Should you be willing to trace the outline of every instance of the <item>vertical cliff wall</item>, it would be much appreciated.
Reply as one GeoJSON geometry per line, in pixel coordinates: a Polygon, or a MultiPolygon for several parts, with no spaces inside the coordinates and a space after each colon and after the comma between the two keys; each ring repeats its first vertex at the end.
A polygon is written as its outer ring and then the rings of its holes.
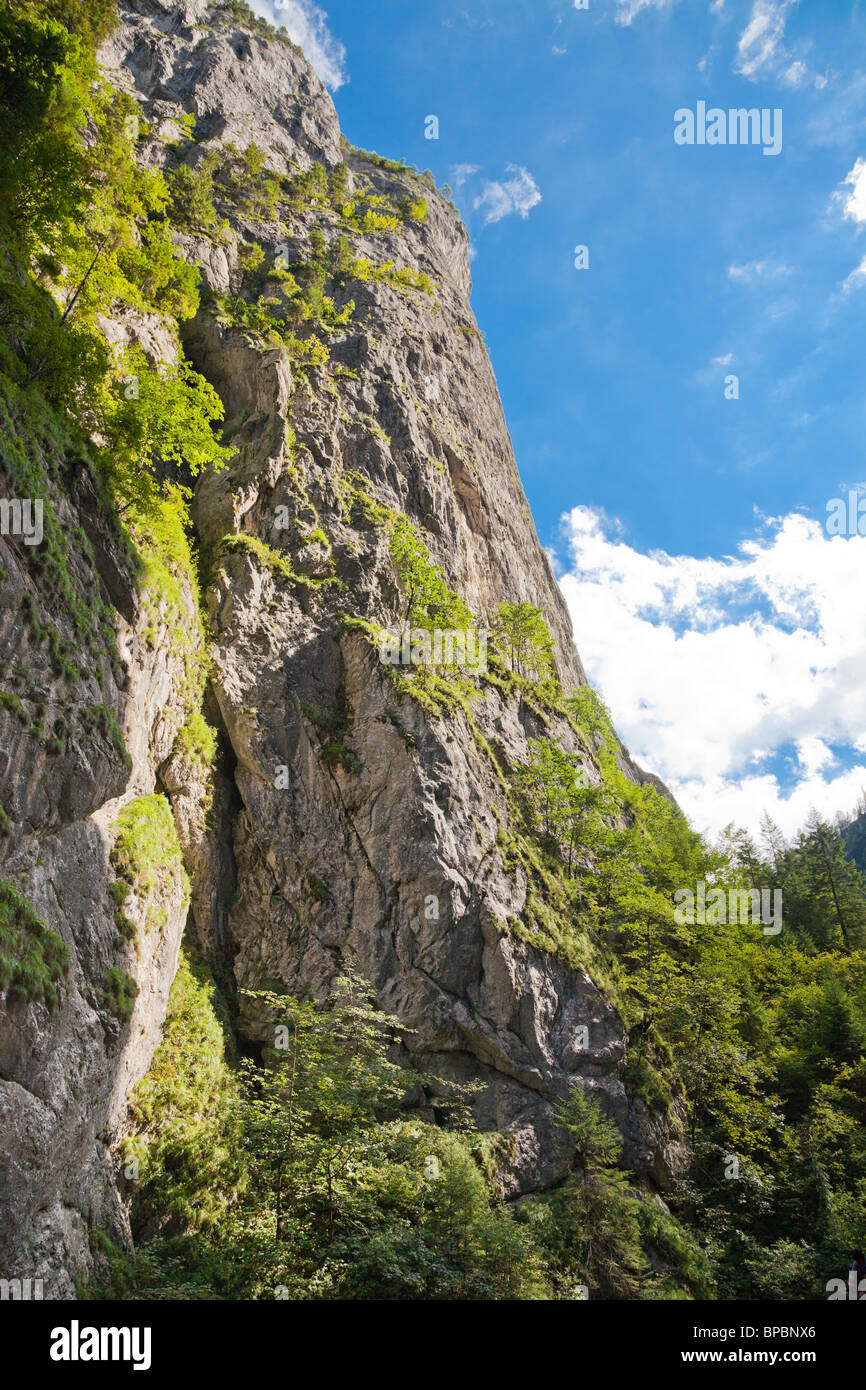
{"type": "MultiPolygon", "coordinates": [[[[356,966],[407,1028],[404,1056],[431,1079],[419,1107],[431,1107],[439,1080],[481,1081],[474,1108],[480,1127],[501,1131],[502,1186],[512,1196],[552,1183],[562,1171],[552,1109],[576,1078],[595,1091],[618,1123],[629,1163],[664,1185],[679,1155],[670,1132],[622,1082],[626,1031],[608,996],[577,961],[533,942],[539,886],[511,846],[509,772],[528,760],[530,739],[549,735],[580,758],[589,782],[600,780],[596,746],[565,718],[493,671],[470,700],[401,682],[381,660],[370,632],[402,621],[407,595],[392,553],[394,518],[408,517],[430,561],[486,628],[504,600],[539,607],[555,640],[557,673],[565,689],[585,682],[565,607],[526,506],[490,363],[471,310],[467,233],[453,205],[416,173],[346,147],[329,95],[296,47],[255,32],[201,1],[130,0],[100,56],[107,77],[140,105],[139,159],[153,167],[186,168],[213,191],[214,225],[190,203],[177,219],[176,245],[200,268],[206,290],[198,316],[184,328],[186,351],[222,397],[234,459],[197,483],[193,512],[205,575],[205,634],[212,661],[206,708],[223,741],[207,817],[201,771],[176,737],[187,715],[177,626],[200,641],[192,607],[144,611],[118,536],[91,519],[80,579],[115,616],[121,661],[115,670],[67,675],[66,705],[106,707],[102,730],[81,731],[50,756],[13,708],[5,706],[1,798],[12,823],[5,871],[70,951],[53,1010],[42,999],[9,995],[0,1033],[0,1114],[7,1157],[0,1192],[14,1218],[3,1234],[2,1267],[51,1280],[54,1293],[69,1294],[74,1270],[87,1270],[87,1227],[125,1228],[110,1158],[130,1084],[146,1069],[158,1038],[187,908],[180,864],[146,875],[117,869],[123,808],[168,797],[188,870],[195,929],[213,969],[239,1001],[238,1029],[250,1043],[268,1041],[268,1021],[236,991],[276,981],[292,993],[325,997],[346,965],[356,966]],[[112,1015],[105,976],[113,965],[138,986],[132,1012],[112,1015]],[[120,879],[134,886],[123,910],[136,929],[124,938],[109,885],[120,879]],[[315,313],[298,313],[298,285],[315,313]]],[[[19,615],[25,602],[51,603],[21,548],[4,545],[3,659],[29,671],[49,721],[54,689],[19,615]]],[[[57,501],[73,531],[97,514],[62,458],[54,471],[57,501]]],[[[124,332],[144,342],[143,325],[124,324],[124,332]]]]}

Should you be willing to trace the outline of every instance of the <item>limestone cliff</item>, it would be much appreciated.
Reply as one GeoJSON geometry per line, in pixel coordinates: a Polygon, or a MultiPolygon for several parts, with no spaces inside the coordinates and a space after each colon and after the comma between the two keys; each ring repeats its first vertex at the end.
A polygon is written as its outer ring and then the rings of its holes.
{"type": "MultiPolygon", "coordinates": [[[[250,1044],[267,1040],[268,1022],[236,991],[276,980],[292,993],[324,997],[350,962],[406,1026],[406,1057],[432,1080],[418,1106],[429,1106],[439,1078],[483,1082],[474,1106],[480,1127],[501,1131],[502,1186],[512,1196],[552,1183],[562,1170],[551,1109],[576,1078],[599,1094],[620,1128],[629,1165],[664,1187],[678,1161],[677,1135],[623,1084],[626,1031],[606,993],[585,970],[534,944],[528,870],[509,851],[508,771],[527,761],[529,740],[548,733],[581,758],[589,781],[600,779],[594,747],[563,716],[523,698],[506,681],[486,680],[469,707],[416,698],[382,663],[365,627],[399,624],[406,604],[381,518],[407,516],[448,583],[486,627],[503,601],[525,601],[541,609],[555,641],[558,674],[565,688],[585,682],[566,609],[527,509],[490,363],[472,313],[467,233],[453,205],[415,173],[345,147],[330,96],[297,48],[257,33],[202,0],[124,0],[119,26],[100,54],[106,75],[141,106],[140,160],[205,170],[210,156],[257,146],[280,191],[215,201],[224,226],[204,231],[191,216],[175,237],[185,256],[200,267],[208,293],[184,336],[187,353],[220,394],[235,458],[197,484],[193,515],[207,573],[205,635],[213,662],[204,709],[221,734],[221,759],[209,785],[177,734],[185,718],[184,672],[170,633],[179,624],[200,641],[188,594],[145,612],[120,537],[102,522],[70,460],[55,461],[57,505],[81,555],[81,585],[113,613],[122,661],[73,674],[75,707],[106,710],[70,733],[61,752],[46,753],[34,723],[51,726],[53,679],[20,616],[23,603],[51,604],[50,590],[13,541],[1,540],[4,572],[0,634],[4,664],[30,672],[21,715],[4,706],[0,797],[11,820],[4,870],[68,947],[71,961],[53,1012],[43,1000],[8,996],[0,1020],[0,1119],[3,1147],[1,1268],[48,1280],[53,1295],[69,1295],[76,1272],[88,1272],[87,1228],[125,1229],[125,1201],[110,1158],[130,1086],[146,1069],[159,1035],[188,905],[181,866],[134,888],[122,911],[138,925],[136,946],[117,934],[117,838],[123,810],[155,794],[169,797],[189,877],[195,930],[214,972],[238,1002],[238,1029],[250,1044]],[[288,273],[325,259],[338,269],[326,278],[327,353],[304,352],[305,326],[288,352],[272,335],[288,273]],[[138,985],[131,1019],[106,1003],[105,972],[118,968],[138,985]],[[317,167],[346,181],[342,207],[302,179],[317,167]]],[[[160,353],[142,323],[113,326],[160,353]]],[[[642,778],[622,749],[624,770],[642,778]]],[[[80,634],[60,634],[77,651],[80,634]]]]}

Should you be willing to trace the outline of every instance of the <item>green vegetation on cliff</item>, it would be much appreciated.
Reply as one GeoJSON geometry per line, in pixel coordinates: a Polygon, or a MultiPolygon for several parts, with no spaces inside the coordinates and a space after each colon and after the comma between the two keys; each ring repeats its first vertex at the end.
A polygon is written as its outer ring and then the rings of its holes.
{"type": "MultiPolygon", "coordinates": [[[[577,1091],[563,1111],[563,1130],[574,1146],[574,1176],[552,1197],[524,1203],[510,1213],[487,1175],[496,1169],[492,1143],[466,1125],[460,1094],[430,1097],[444,1117],[439,1127],[406,1117],[402,1103],[408,1086],[426,1084],[389,1060],[389,1048],[402,1031],[398,1021],[372,1009],[361,981],[347,977],[325,1007],[264,993],[253,996],[270,1011],[272,1039],[261,1060],[231,1067],[207,974],[183,959],[172,992],[165,1035],[150,1071],[131,1097],[131,1132],[122,1147],[121,1164],[132,1178],[140,1242],[134,1259],[98,1242],[106,1258],[104,1279],[89,1291],[94,1297],[214,1299],[580,1299],[582,1285],[616,1295],[667,1297],[682,1292],[672,1274],[653,1275],[641,1236],[642,1204],[617,1170],[615,1131],[577,1091]]],[[[701,1257],[681,1232],[677,1268],[701,1257]]]]}
{"type": "MultiPolygon", "coordinates": [[[[590,973],[626,1022],[630,1043],[622,1074],[634,1101],[665,1117],[690,1150],[688,1171],[663,1208],[628,1176],[610,1123],[578,1088],[557,1117],[569,1171],[553,1192],[505,1205],[496,1181],[497,1144],[474,1131],[440,1087],[393,1064],[400,1024],[374,1010],[357,980],[324,1005],[267,994],[255,1001],[273,1028],[273,1043],[242,1062],[206,971],[184,960],[175,982],[163,1042],[133,1097],[122,1163],[129,1170],[138,1253],[126,1258],[100,1239],[107,1296],[203,1298],[541,1298],[816,1297],[865,1237],[866,1194],[866,889],[837,828],[814,816],[791,845],[770,825],[761,848],[733,828],[719,846],[707,845],[657,789],[630,781],[608,713],[591,689],[560,690],[550,635],[534,605],[504,602],[493,617],[487,671],[390,672],[398,695],[410,695],[434,717],[466,718],[503,806],[497,853],[527,889],[524,910],[500,926],[516,939],[590,973]],[[675,894],[702,884],[724,894],[782,893],[785,922],[681,919],[675,894]],[[495,688],[532,731],[526,763],[511,766],[473,719],[476,702],[495,688]],[[423,1090],[430,1123],[406,1116],[405,1090],[423,1090]]],[[[426,175],[410,171],[409,194],[379,191],[403,167],[374,155],[348,156],[376,173],[377,185],[345,164],[275,175],[256,146],[201,150],[189,118],[162,172],[135,157],[146,134],[136,103],[99,76],[93,46],[112,25],[109,0],[0,0],[0,115],[0,410],[4,471],[14,492],[45,502],[45,541],[29,555],[28,629],[60,680],[124,678],[91,539],[64,518],[76,472],[84,475],[106,536],[143,591],[146,644],[168,629],[184,686],[178,745],[201,769],[213,759],[215,738],[200,713],[206,671],[187,503],[196,477],[230,465],[235,450],[218,436],[224,410],[214,389],[183,355],[182,330],[202,304],[198,273],[178,250],[190,236],[233,250],[231,290],[207,301],[221,327],[289,358],[296,387],[321,404],[353,370],[331,362],[334,344],[363,322],[364,286],[386,285],[426,314],[438,308],[428,274],[358,253],[357,238],[417,237],[429,213],[426,175]],[[103,319],[146,326],[159,353],[109,342],[103,319]],[[265,226],[293,243],[268,259],[255,238],[265,226]]],[[[477,623],[414,523],[374,499],[361,478],[345,472],[333,480],[345,524],[383,533],[403,623],[428,633],[477,623]]],[[[182,874],[176,830],[163,796],[127,803],[115,825],[113,898],[121,948],[135,935],[127,910],[132,895],[159,913],[158,890],[167,875],[182,874]]],[[[0,990],[14,998],[56,1007],[70,954],[10,882],[0,883],[0,990]]],[[[0,707],[57,749],[74,724],[129,764],[112,706],[73,700],[54,731],[42,730],[30,688],[0,692],[0,707]]],[[[246,533],[220,542],[318,601],[335,579],[303,576],[287,554],[246,533]]],[[[347,735],[352,715],[343,690],[330,717],[306,706],[324,765],[354,771],[347,735]]],[[[102,975],[100,1004],[124,1022],[134,1014],[137,984],[116,964],[102,975]]],[[[381,453],[392,443],[363,400],[351,423],[381,453]]],[[[272,35],[240,0],[227,0],[212,18],[272,35]]],[[[332,546],[307,497],[306,541],[332,546]]],[[[345,618],[375,644],[382,631],[360,614],[345,618]]],[[[324,905],[328,887],[308,873],[307,891],[324,905]]],[[[302,473],[293,449],[290,474],[300,495],[302,473]]]]}
{"type": "Polygon", "coordinates": [[[11,998],[25,999],[33,1002],[42,1001],[53,1008],[58,1000],[57,988],[67,971],[69,962],[69,948],[59,935],[46,927],[27,900],[23,898],[12,883],[0,879],[0,993],[8,993],[11,998]]]}

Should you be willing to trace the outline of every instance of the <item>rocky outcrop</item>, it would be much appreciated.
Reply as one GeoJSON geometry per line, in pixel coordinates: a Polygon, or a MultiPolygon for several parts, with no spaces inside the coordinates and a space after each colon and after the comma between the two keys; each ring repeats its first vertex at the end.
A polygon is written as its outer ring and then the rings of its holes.
{"type": "MultiPolygon", "coordinates": [[[[42,1279],[45,1297],[71,1297],[74,1277],[91,1269],[90,1231],[96,1228],[130,1239],[109,1142],[123,1119],[129,1089],[147,1070],[160,1037],[186,914],[188,894],[180,862],[166,863],[151,891],[129,894],[121,914],[110,887],[120,876],[111,856],[122,809],[153,793],[183,717],[184,666],[165,613],[141,604],[122,543],[74,479],[50,489],[64,533],[79,539],[68,548],[66,577],[78,609],[114,605],[118,643],[106,641],[100,659],[84,670],[82,635],[52,591],[52,577],[29,568],[16,540],[0,538],[0,563],[6,575],[0,621],[2,664],[11,685],[0,711],[0,796],[7,818],[0,877],[65,944],[69,956],[52,1001],[40,998],[24,974],[3,997],[0,1015],[0,1265],[5,1277],[42,1279]],[[78,657],[82,668],[57,661],[65,651],[78,657]]],[[[186,595],[188,631],[197,632],[195,609],[186,595]]],[[[42,459],[48,480],[55,461],[42,459]]]]}
{"type": "MultiPolygon", "coordinates": [[[[193,918],[205,956],[238,1007],[238,1027],[249,1043],[268,1041],[269,1022],[241,991],[271,982],[322,999],[347,967],[357,968],[406,1028],[402,1055],[430,1079],[416,1099],[423,1111],[449,1081],[481,1083],[473,1105],[480,1127],[498,1131],[503,1190],[513,1197],[553,1183],[562,1172],[552,1109],[576,1078],[604,1099],[634,1170],[664,1187],[681,1159],[675,1132],[629,1092],[621,1078],[627,1038],[621,1018],[589,974],[539,948],[520,925],[530,885],[507,853],[509,811],[503,773],[527,760],[529,740],[548,732],[581,757],[590,782],[600,777],[594,754],[563,718],[541,712],[492,680],[466,708],[420,701],[393,681],[361,626],[399,622],[405,603],[382,518],[408,516],[435,564],[484,626],[502,602],[524,600],[540,608],[555,639],[558,674],[565,687],[585,682],[567,612],[526,506],[491,366],[471,312],[467,234],[453,205],[416,174],[346,148],[329,95],[295,46],[261,37],[201,0],[122,0],[120,25],[101,53],[106,75],[139,102],[146,125],[139,156],[154,167],[169,161],[185,116],[195,115],[195,142],[184,157],[193,168],[231,141],[241,151],[254,142],[275,176],[348,164],[348,187],[402,208],[426,199],[426,217],[400,216],[393,227],[349,216],[324,198],[304,206],[280,197],[264,222],[239,206],[226,209],[228,234],[180,233],[182,252],[200,266],[207,292],[184,345],[224,401],[226,436],[238,449],[228,468],[199,480],[193,514],[211,575],[204,598],[212,667],[207,710],[224,738],[220,764],[212,780],[176,739],[184,681],[167,623],[146,641],[128,563],[83,496],[67,491],[70,518],[89,537],[93,584],[116,612],[122,665],[102,699],[125,732],[130,765],[108,735],[74,743],[51,767],[21,733],[7,747],[1,796],[16,826],[4,870],[71,949],[58,1007],[12,999],[0,1025],[0,1126],[8,1159],[0,1190],[13,1215],[0,1245],[0,1268],[50,1280],[52,1293],[69,1294],[73,1270],[88,1270],[87,1227],[125,1231],[125,1213],[108,1157],[130,1086],[147,1067],[160,1031],[186,909],[184,880],[172,867],[160,876],[158,913],[150,895],[125,907],[137,928],[138,952],[125,945],[124,968],[139,985],[132,1019],[112,1022],[97,983],[117,956],[111,843],[120,808],[157,790],[170,799],[191,885],[193,918]],[[267,302],[270,270],[309,260],[315,239],[332,254],[343,235],[363,273],[334,278],[326,359],[310,365],[226,312],[224,297],[267,302]],[[239,246],[261,248],[258,288],[243,280],[239,246]]],[[[11,556],[0,636],[7,661],[35,659],[14,620],[25,584],[11,556]]],[[[626,773],[643,778],[622,750],[626,773]]]]}
{"type": "MultiPolygon", "coordinates": [[[[136,96],[151,127],[195,113],[199,160],[216,140],[254,141],[275,173],[348,162],[354,189],[366,185],[392,202],[425,196],[428,217],[387,232],[352,231],[352,255],[430,278],[431,294],[372,279],[334,290],[337,308],[355,302],[349,325],[331,334],[328,365],[320,371],[294,371],[285,353],[260,345],[204,308],[189,334],[188,350],[225,401],[227,432],[239,451],[229,469],[200,482],[195,513],[202,544],[217,550],[226,536],[249,536],[284,555],[301,581],[293,583],[247,546],[225,552],[207,596],[216,700],[232,748],[239,803],[232,825],[238,893],[226,925],[209,935],[229,942],[240,988],[276,979],[293,992],[326,996],[344,965],[352,961],[406,1026],[408,1053],[430,1075],[485,1082],[475,1108],[478,1121],[507,1135],[506,1187],[518,1193],[553,1181],[559,1170],[550,1109],[576,1076],[605,1095],[636,1169],[664,1174],[665,1135],[618,1079],[626,1043],[622,1023],[591,979],[508,934],[507,923],[522,914],[527,886],[507,871],[497,839],[508,812],[489,745],[507,767],[527,760],[527,740],[542,731],[532,711],[488,685],[472,717],[435,718],[408,695],[400,696],[364,638],[339,629],[345,610],[384,625],[398,618],[400,597],[383,532],[351,515],[340,480],[359,478],[377,505],[412,518],[449,582],[485,624],[502,600],[526,600],[542,609],[555,640],[560,677],[567,686],[585,681],[565,607],[526,507],[492,371],[471,310],[467,234],[452,204],[410,174],[344,149],[330,97],[294,49],[227,28],[199,37],[200,5],[174,6],[170,28],[154,4],[131,6],[104,56],[114,80],[136,96]],[[324,553],[303,539],[314,526],[328,538],[324,553]],[[303,579],[328,574],[336,583],[310,588],[303,579]],[[574,1045],[580,1027],[590,1030],[586,1049],[574,1045]]],[[[234,283],[235,241],[262,247],[264,266],[305,260],[314,227],[332,244],[344,229],[335,211],[281,207],[270,226],[231,213],[235,240],[219,249],[190,237],[187,246],[215,295],[234,283]]],[[[266,1024],[241,1005],[241,1027],[266,1041],[266,1024]]],[[[624,767],[642,778],[623,750],[624,767]]]]}

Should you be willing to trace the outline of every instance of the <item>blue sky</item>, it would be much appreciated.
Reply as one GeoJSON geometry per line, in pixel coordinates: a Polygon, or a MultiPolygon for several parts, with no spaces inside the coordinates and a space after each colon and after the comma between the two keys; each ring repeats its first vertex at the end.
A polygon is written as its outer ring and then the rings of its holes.
{"type": "Polygon", "coordinates": [[[589,0],[585,10],[570,0],[327,0],[323,10],[306,0],[255,0],[254,8],[287,25],[331,87],[344,131],[353,143],[426,167],[451,188],[473,238],[473,305],[496,371],[519,467],[542,541],[555,555],[582,655],[635,754],[669,780],[698,825],[715,830],[731,819],[754,827],[765,807],[792,831],[813,804],[828,813],[849,808],[866,782],[866,537],[829,538],[824,531],[827,501],[866,480],[866,0],[589,0]],[[675,111],[707,107],[782,110],[782,150],[774,157],[757,145],[679,145],[674,141],[675,111]],[[574,268],[577,245],[589,247],[589,269],[574,268]],[[438,116],[439,139],[425,139],[425,118],[438,116]]]}

